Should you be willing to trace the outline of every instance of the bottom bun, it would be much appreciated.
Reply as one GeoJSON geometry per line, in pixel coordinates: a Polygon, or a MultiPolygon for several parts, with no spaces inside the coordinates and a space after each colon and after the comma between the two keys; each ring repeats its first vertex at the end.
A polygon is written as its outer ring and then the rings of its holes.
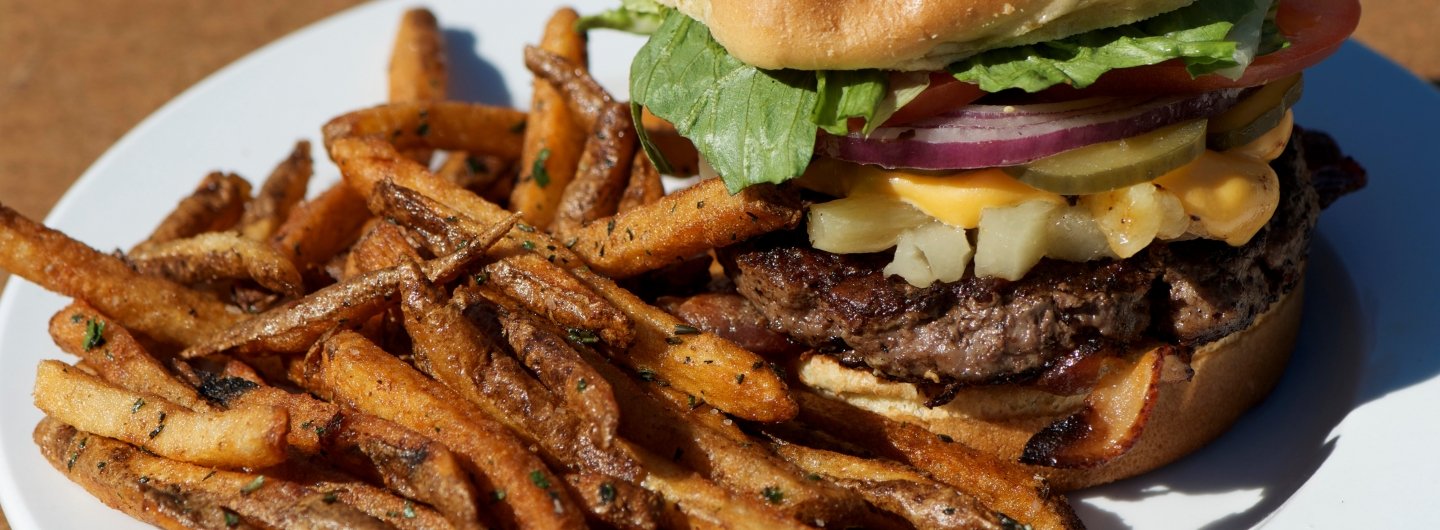
{"type": "MultiPolygon", "coordinates": [[[[1121,456],[1092,468],[1066,469],[1032,466],[1033,471],[1046,477],[1052,486],[1066,491],[1102,484],[1148,472],[1197,450],[1227,430],[1242,414],[1267,396],[1283,372],[1298,333],[1303,297],[1303,283],[1281,297],[1244,330],[1198,348],[1192,357],[1193,378],[1161,384],[1154,410],[1134,446],[1121,456]]],[[[899,420],[922,424],[932,431],[1013,462],[1017,461],[1031,436],[1054,421],[1070,414],[1082,406],[1085,396],[1057,396],[1032,388],[1009,386],[964,388],[950,404],[933,408],[924,407],[925,399],[913,384],[883,380],[867,371],[847,368],[828,356],[814,355],[804,359],[798,369],[801,382],[821,393],[899,420]]],[[[1184,367],[1166,366],[1166,371],[1184,367]]]]}

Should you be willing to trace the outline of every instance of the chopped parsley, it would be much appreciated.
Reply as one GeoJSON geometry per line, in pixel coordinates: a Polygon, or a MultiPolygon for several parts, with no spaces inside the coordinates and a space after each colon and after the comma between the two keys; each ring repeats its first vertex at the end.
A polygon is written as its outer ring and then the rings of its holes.
{"type": "Polygon", "coordinates": [[[536,184],[542,189],[549,185],[550,181],[550,176],[545,164],[550,156],[551,152],[548,148],[542,148],[537,154],[531,170],[532,177],[536,184]]]}
{"type": "Polygon", "coordinates": [[[532,483],[537,487],[548,490],[551,486],[551,485],[548,479],[542,471],[537,469],[530,472],[529,477],[532,483]]]}
{"type": "Polygon", "coordinates": [[[601,504],[611,504],[615,499],[617,494],[614,486],[608,482],[604,482],[599,485],[598,492],[601,504]]]}
{"type": "Polygon", "coordinates": [[[766,501],[772,504],[779,504],[783,501],[784,497],[783,491],[779,488],[775,486],[767,486],[762,491],[762,495],[766,501]]]}
{"type": "Polygon", "coordinates": [[[103,336],[104,331],[106,326],[105,322],[93,319],[89,319],[86,323],[86,328],[83,340],[83,350],[88,351],[104,345],[106,341],[103,336]]]}
{"type": "Polygon", "coordinates": [[[244,486],[240,490],[241,495],[247,495],[261,488],[264,484],[266,476],[260,475],[244,486]]]}
{"type": "Polygon", "coordinates": [[[599,337],[592,331],[581,328],[567,328],[567,339],[572,342],[579,344],[595,344],[599,342],[599,337]]]}

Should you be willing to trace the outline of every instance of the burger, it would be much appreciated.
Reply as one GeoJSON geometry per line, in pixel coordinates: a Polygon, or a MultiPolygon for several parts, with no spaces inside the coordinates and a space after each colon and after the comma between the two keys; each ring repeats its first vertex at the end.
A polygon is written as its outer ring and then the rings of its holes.
{"type": "MultiPolygon", "coordinates": [[[[698,149],[703,173],[723,179],[730,191],[772,185],[798,189],[809,211],[802,225],[741,242],[716,252],[733,290],[724,303],[683,304],[677,309],[694,322],[732,322],[718,330],[758,349],[782,352],[799,345],[793,372],[800,385],[870,410],[927,426],[938,434],[1032,466],[1064,490],[1133,476],[1176,459],[1216,437],[1274,386],[1291,352],[1299,322],[1307,248],[1320,208],[1364,183],[1364,172],[1324,135],[1295,128],[1291,108],[1303,91],[1303,70],[1334,52],[1357,24],[1360,6],[1353,0],[660,0],[625,0],[621,7],[581,22],[651,34],[631,65],[632,110],[666,119],[698,149]],[[734,335],[738,328],[785,339],[734,335]],[[732,325],[750,314],[755,326],[732,325]]],[[[663,171],[667,160],[641,132],[643,146],[663,171]]]]}

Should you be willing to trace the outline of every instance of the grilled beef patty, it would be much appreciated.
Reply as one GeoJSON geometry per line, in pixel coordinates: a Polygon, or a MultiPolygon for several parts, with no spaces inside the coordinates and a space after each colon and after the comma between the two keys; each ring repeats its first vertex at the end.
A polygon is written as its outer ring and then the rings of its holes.
{"type": "Polygon", "coordinates": [[[851,363],[863,363],[895,379],[919,382],[975,384],[1032,379],[1067,357],[1108,351],[1123,352],[1129,344],[1158,341],[1194,347],[1248,327],[1270,304],[1295,287],[1302,273],[1309,242],[1321,205],[1334,200],[1333,196],[1364,185],[1364,171],[1334,150],[1327,136],[1298,130],[1286,152],[1272,164],[1280,178],[1281,200],[1273,219],[1247,244],[1238,248],[1219,241],[1197,240],[1153,245],[1131,258],[1078,263],[1044,259],[1019,281],[966,277],[957,282],[918,288],[881,272],[892,257],[887,253],[838,255],[810,248],[803,227],[748,241],[722,250],[720,259],[736,288],[776,329],[809,346],[833,352],[851,363]],[[1315,156],[1305,155],[1305,146],[1317,146],[1315,156]],[[1311,171],[1324,181],[1317,186],[1311,171]]]}

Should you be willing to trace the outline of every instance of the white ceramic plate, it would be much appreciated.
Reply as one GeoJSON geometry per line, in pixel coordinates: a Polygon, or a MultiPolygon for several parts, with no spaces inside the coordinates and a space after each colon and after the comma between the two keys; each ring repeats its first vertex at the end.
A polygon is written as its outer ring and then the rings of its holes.
{"type": "MultiPolygon", "coordinates": [[[[1298,113],[1301,124],[1329,131],[1371,171],[1371,186],[1325,211],[1312,255],[1305,323],[1295,359],[1275,394],[1214,445],[1159,472],[1073,496],[1077,510],[1092,528],[1285,528],[1440,527],[1440,505],[1432,500],[1440,485],[1440,462],[1429,456],[1440,440],[1435,404],[1440,403],[1440,310],[1440,283],[1432,275],[1440,258],[1440,236],[1432,216],[1440,190],[1435,159],[1440,153],[1440,94],[1387,61],[1355,44],[1308,74],[1305,98],[1298,113]]],[[[383,101],[386,57],[400,12],[411,4],[391,1],[368,4],[331,18],[259,50],[187,91],[129,133],[87,171],[45,221],[100,249],[127,247],[140,240],[200,177],[212,169],[232,170],[253,179],[262,178],[298,138],[319,139],[319,126],[334,115],[383,101]]],[[[102,505],[47,464],[31,441],[31,431],[41,416],[29,399],[37,361],[63,357],[46,336],[46,321],[65,301],[16,278],[0,300],[0,502],[15,529],[144,528],[137,522],[102,505]]],[[[458,99],[527,105],[530,81],[520,59],[523,43],[536,41],[553,2],[471,2],[431,1],[446,33],[458,99]]],[[[592,41],[592,65],[602,81],[623,96],[629,58],[641,41],[625,35],[598,33],[592,41]]],[[[604,0],[570,2],[585,13],[615,4],[604,0]]],[[[334,167],[322,162],[316,189],[336,175],[334,167]]]]}

